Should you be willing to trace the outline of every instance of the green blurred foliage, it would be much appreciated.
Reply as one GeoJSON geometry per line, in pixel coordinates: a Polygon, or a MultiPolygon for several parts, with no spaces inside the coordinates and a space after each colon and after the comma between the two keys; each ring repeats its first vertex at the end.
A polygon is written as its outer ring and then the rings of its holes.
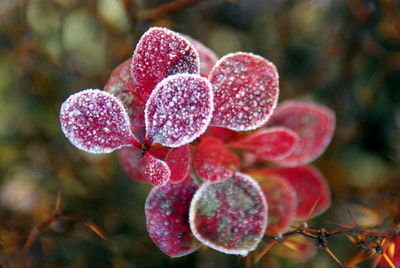
{"type": "MultiPolygon", "coordinates": [[[[393,0],[263,0],[204,0],[161,16],[149,19],[138,18],[127,8],[134,0],[1,0],[0,5],[0,254],[0,267],[11,267],[245,267],[248,260],[239,257],[226,255],[203,248],[196,253],[177,259],[171,259],[160,252],[147,235],[143,207],[150,186],[132,181],[120,168],[115,155],[93,156],[80,151],[69,144],[60,130],[58,119],[60,105],[70,94],[86,88],[102,88],[113,68],[131,56],[136,42],[142,33],[152,25],[164,26],[191,36],[206,44],[220,55],[241,50],[260,54],[276,64],[280,73],[281,101],[290,98],[308,99],[322,103],[334,109],[337,115],[337,130],[333,141],[325,154],[315,163],[329,180],[333,196],[333,207],[312,224],[331,228],[327,222],[349,223],[345,210],[350,209],[362,225],[390,224],[397,220],[393,215],[399,200],[400,170],[400,2],[393,0]],[[91,218],[107,234],[107,241],[102,240],[82,221],[55,221],[41,232],[28,251],[22,248],[32,228],[52,216],[59,191],[63,193],[62,214],[91,218]]],[[[255,267],[338,267],[322,250],[316,257],[299,262],[276,253],[269,254],[255,267]]],[[[350,259],[357,249],[342,237],[335,237],[329,245],[341,260],[350,259]]],[[[156,8],[170,1],[143,0],[135,2],[142,10],[156,8]]]]}

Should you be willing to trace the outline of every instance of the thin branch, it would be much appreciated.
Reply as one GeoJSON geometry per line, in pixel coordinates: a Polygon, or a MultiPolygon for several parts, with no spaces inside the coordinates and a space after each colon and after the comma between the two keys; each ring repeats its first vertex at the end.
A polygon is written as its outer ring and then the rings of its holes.
{"type": "Polygon", "coordinates": [[[138,18],[146,20],[149,20],[156,19],[165,15],[195,3],[202,1],[203,0],[177,0],[170,2],[154,8],[144,10],[140,10],[138,13],[138,18]]]}

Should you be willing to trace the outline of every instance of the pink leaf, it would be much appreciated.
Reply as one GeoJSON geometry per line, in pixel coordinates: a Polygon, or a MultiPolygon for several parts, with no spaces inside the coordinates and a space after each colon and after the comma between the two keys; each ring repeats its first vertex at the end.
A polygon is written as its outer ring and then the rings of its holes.
{"type": "Polygon", "coordinates": [[[90,153],[109,153],[124,146],[137,145],[136,139],[131,132],[129,118],[121,102],[108,92],[95,89],[89,89],[71,95],[61,106],[60,119],[62,130],[71,143],[78,148],[86,151],[90,153]]]}
{"type": "Polygon", "coordinates": [[[124,147],[117,151],[117,154],[121,165],[125,172],[134,180],[143,182],[147,180],[144,174],[144,163],[143,150],[137,147],[124,147]]]}
{"type": "Polygon", "coordinates": [[[268,208],[268,222],[267,233],[275,235],[287,231],[295,218],[297,206],[297,198],[295,189],[291,185],[290,183],[278,176],[265,176],[262,171],[256,170],[249,170],[247,173],[258,181],[266,197],[268,208]]]}
{"type": "Polygon", "coordinates": [[[195,152],[195,158],[194,163],[197,172],[201,179],[205,181],[212,182],[222,181],[223,180],[234,175],[239,168],[240,163],[238,157],[234,154],[228,151],[222,141],[216,138],[212,137],[206,137],[202,139],[195,152]]]}
{"type": "Polygon", "coordinates": [[[237,173],[234,177],[229,178],[221,182],[213,183],[204,183],[195,194],[191,203],[189,216],[191,229],[197,239],[208,246],[219,251],[229,254],[239,254],[245,256],[257,246],[264,234],[267,222],[267,204],[264,196],[258,184],[250,177],[241,173],[237,173]]]}
{"type": "Polygon", "coordinates": [[[146,132],[147,130],[146,138],[152,144],[159,143],[168,147],[178,147],[189,143],[201,135],[206,129],[211,119],[213,108],[213,94],[208,80],[197,75],[185,74],[178,74],[167,78],[157,85],[150,97],[146,105],[145,114],[146,132]]]}
{"type": "Polygon", "coordinates": [[[278,72],[272,63],[261,57],[252,54],[239,52],[240,53],[230,54],[220,59],[210,73],[209,78],[214,90],[214,101],[215,109],[211,123],[211,125],[223,127],[238,131],[250,130],[260,127],[268,120],[276,105],[279,92],[278,72]]]}
{"type": "Polygon", "coordinates": [[[173,183],[179,183],[183,181],[187,176],[189,172],[191,164],[190,149],[189,145],[183,145],[183,146],[176,148],[172,149],[167,155],[166,158],[166,162],[169,167],[171,171],[171,175],[170,182],[173,183]]]}
{"type": "Polygon", "coordinates": [[[145,105],[139,101],[137,97],[132,93],[134,90],[132,78],[130,68],[131,70],[131,65],[132,59],[128,59],[123,63],[113,70],[104,88],[104,90],[112,94],[118,98],[123,104],[131,120],[132,125],[144,126],[144,109],[145,105]]]}
{"type": "Polygon", "coordinates": [[[167,164],[163,161],[152,156],[150,152],[146,151],[144,154],[144,169],[145,169],[144,173],[146,180],[150,183],[155,186],[160,186],[166,184],[170,179],[171,172],[167,164]]]}
{"type": "Polygon", "coordinates": [[[316,207],[312,215],[313,217],[321,214],[329,207],[331,203],[329,187],[323,175],[316,169],[310,166],[300,166],[302,167],[286,168],[264,169],[263,173],[267,176],[275,175],[284,179],[290,183],[296,191],[297,195],[298,205],[296,215],[296,220],[303,220],[307,217],[315,203],[318,202],[316,207]]]}
{"type": "Polygon", "coordinates": [[[178,34],[165,28],[152,27],[141,38],[133,55],[132,64],[132,71],[133,83],[135,86],[135,93],[144,104],[146,102],[152,91],[159,82],[170,75],[181,73],[199,74],[199,58],[197,53],[189,42],[178,34]]]}
{"type": "Polygon", "coordinates": [[[292,153],[296,146],[298,142],[299,137],[295,132],[290,129],[283,127],[272,127],[270,128],[265,128],[249,135],[236,139],[229,143],[231,147],[240,149],[256,154],[260,158],[267,161],[281,159],[287,156],[292,153]]]}
{"type": "Polygon", "coordinates": [[[186,38],[193,46],[198,53],[199,54],[200,64],[200,72],[208,75],[213,67],[216,63],[218,59],[218,58],[214,52],[202,43],[186,35],[181,35],[186,38]]]}
{"type": "Polygon", "coordinates": [[[312,103],[299,101],[286,101],[278,107],[268,123],[269,126],[283,126],[291,129],[299,135],[300,139],[294,151],[288,156],[286,158],[275,161],[278,164],[285,166],[299,166],[311,162],[322,154],[330,142],[334,133],[335,123],[335,116],[333,112],[326,107],[312,103]]]}
{"type": "Polygon", "coordinates": [[[199,187],[190,176],[186,180],[178,184],[174,184],[168,183],[163,186],[154,187],[146,199],[145,209],[147,221],[147,226],[150,237],[154,242],[163,252],[171,257],[178,257],[189,254],[198,248],[200,244],[194,237],[190,229],[188,219],[190,203],[194,194],[199,187]]]}

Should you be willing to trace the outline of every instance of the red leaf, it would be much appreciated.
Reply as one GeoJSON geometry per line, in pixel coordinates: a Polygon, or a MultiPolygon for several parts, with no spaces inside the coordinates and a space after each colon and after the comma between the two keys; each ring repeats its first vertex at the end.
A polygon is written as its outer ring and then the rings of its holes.
{"type": "Polygon", "coordinates": [[[60,119],[62,130],[71,143],[78,148],[86,151],[90,153],[109,153],[124,146],[137,145],[137,141],[131,132],[129,118],[121,102],[111,94],[97,89],[89,89],[71,95],[61,106],[60,119]]]}
{"type": "Polygon", "coordinates": [[[240,149],[256,154],[260,158],[267,161],[281,159],[287,156],[292,153],[296,146],[298,142],[299,137],[295,132],[290,129],[283,127],[272,127],[270,128],[265,128],[249,135],[236,139],[228,144],[232,147],[240,149]]]}
{"type": "Polygon", "coordinates": [[[278,164],[285,166],[299,166],[311,162],[322,154],[330,142],[334,133],[335,123],[335,116],[333,112],[326,107],[312,103],[297,101],[286,101],[278,107],[268,123],[269,126],[282,126],[290,128],[298,134],[300,139],[294,151],[286,158],[275,161],[278,164]]]}
{"type": "Polygon", "coordinates": [[[194,164],[197,172],[201,179],[205,181],[212,182],[222,181],[223,180],[234,175],[239,168],[240,163],[238,157],[234,154],[228,151],[222,141],[216,138],[212,137],[206,137],[202,139],[195,152],[195,157],[194,164]]]}
{"type": "Polygon", "coordinates": [[[139,101],[137,97],[132,93],[134,90],[132,78],[131,73],[131,65],[132,59],[128,59],[123,63],[113,70],[104,88],[104,90],[112,94],[118,98],[123,104],[131,120],[132,125],[144,126],[144,109],[145,105],[139,101]]]}
{"type": "Polygon", "coordinates": [[[202,43],[186,35],[181,35],[186,38],[192,45],[198,53],[199,54],[200,64],[200,72],[208,75],[213,67],[216,63],[218,59],[218,58],[214,52],[202,43]]]}
{"type": "Polygon", "coordinates": [[[166,158],[166,162],[169,167],[171,171],[171,175],[170,182],[173,183],[179,183],[183,181],[187,176],[189,172],[191,163],[190,153],[190,149],[189,145],[183,145],[183,146],[176,148],[172,149],[167,155],[166,158]]]}
{"type": "Polygon", "coordinates": [[[145,113],[146,125],[146,139],[152,144],[159,143],[168,147],[178,147],[189,143],[201,135],[206,129],[211,119],[213,108],[213,94],[208,80],[197,75],[183,74],[178,74],[167,78],[157,85],[155,89],[152,93],[146,105],[145,113]]]}
{"type": "Polygon", "coordinates": [[[310,166],[300,166],[302,167],[286,168],[265,169],[262,171],[267,176],[278,176],[284,179],[290,183],[296,191],[297,195],[298,205],[296,215],[296,220],[304,220],[318,200],[318,203],[312,215],[313,217],[321,214],[329,207],[331,203],[329,187],[323,175],[316,169],[310,166]]]}
{"type": "Polygon", "coordinates": [[[146,177],[144,175],[144,163],[143,150],[137,147],[124,147],[117,151],[117,154],[121,165],[125,172],[134,180],[144,182],[142,181],[147,181],[146,177]]]}
{"type": "Polygon", "coordinates": [[[163,252],[171,257],[178,257],[189,254],[197,249],[201,245],[194,237],[190,229],[188,219],[190,203],[194,194],[198,186],[190,176],[184,182],[177,184],[168,183],[163,186],[154,187],[148,196],[146,201],[145,208],[148,232],[151,238],[154,242],[163,252]]]}
{"type": "Polygon", "coordinates": [[[205,136],[212,136],[219,139],[223,141],[227,141],[234,137],[235,136],[237,132],[236,132],[232,130],[220,127],[210,126],[209,126],[206,131],[205,136]]]}
{"type": "Polygon", "coordinates": [[[261,57],[252,54],[239,52],[240,53],[230,54],[220,59],[210,73],[209,78],[214,90],[214,101],[215,109],[211,125],[223,127],[238,131],[250,130],[260,127],[268,120],[276,105],[279,93],[279,87],[278,74],[275,67],[272,63],[261,57]]]}
{"type": "Polygon", "coordinates": [[[258,181],[266,197],[268,208],[268,223],[267,232],[274,235],[285,232],[288,229],[295,218],[297,206],[297,198],[295,189],[291,185],[290,183],[278,176],[265,176],[262,171],[257,170],[249,170],[247,173],[258,181]]]}
{"type": "Polygon", "coordinates": [[[166,184],[170,179],[171,172],[167,164],[163,161],[152,156],[150,152],[146,151],[144,154],[144,173],[146,180],[150,183],[155,186],[160,186],[166,184]]]}
{"type": "Polygon", "coordinates": [[[198,54],[189,42],[178,34],[165,28],[152,27],[143,35],[138,43],[132,58],[132,76],[135,87],[134,94],[145,104],[152,91],[159,82],[170,75],[181,73],[199,74],[199,61],[198,54]]]}
{"type": "Polygon", "coordinates": [[[263,236],[266,228],[267,220],[267,204],[264,196],[258,184],[251,177],[237,172],[236,175],[221,182],[213,183],[203,183],[194,196],[190,208],[190,212],[189,216],[191,229],[196,238],[208,246],[219,251],[229,254],[239,254],[244,256],[256,248],[263,236]]]}

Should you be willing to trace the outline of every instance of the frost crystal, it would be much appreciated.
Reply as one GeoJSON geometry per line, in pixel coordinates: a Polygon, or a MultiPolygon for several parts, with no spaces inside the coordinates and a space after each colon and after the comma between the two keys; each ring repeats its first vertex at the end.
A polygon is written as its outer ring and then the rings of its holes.
{"type": "Polygon", "coordinates": [[[151,144],[155,144],[159,143],[168,147],[177,147],[189,143],[202,134],[206,129],[211,119],[213,108],[213,94],[208,80],[197,75],[183,74],[178,74],[167,78],[157,85],[150,97],[146,105],[145,114],[146,132],[146,138],[151,144]]]}
{"type": "Polygon", "coordinates": [[[272,160],[276,160],[284,158],[291,154],[296,147],[299,138],[297,134],[293,131],[288,128],[282,127],[273,127],[269,128],[266,128],[249,135],[247,135],[236,139],[228,144],[234,148],[242,149],[255,154],[260,158],[268,161],[272,160]]]}
{"type": "Polygon", "coordinates": [[[212,137],[206,137],[202,139],[195,152],[195,158],[194,163],[197,172],[201,179],[205,181],[212,182],[222,181],[223,180],[234,175],[239,168],[240,163],[238,157],[234,154],[228,151],[222,141],[216,138],[212,137]]]}
{"type": "Polygon", "coordinates": [[[199,59],[198,54],[189,42],[178,34],[174,32],[164,28],[153,27],[146,32],[141,38],[134,52],[132,60],[132,73],[133,83],[135,87],[134,91],[135,95],[139,97],[144,104],[148,98],[152,91],[159,82],[170,75],[181,73],[199,74],[199,59]]]}
{"type": "Polygon", "coordinates": [[[146,180],[150,183],[155,186],[160,186],[165,184],[169,181],[171,173],[171,172],[168,166],[165,162],[161,160],[156,158],[150,154],[147,150],[144,154],[144,160],[145,170],[144,172],[146,180]]]}
{"type": "Polygon", "coordinates": [[[198,248],[200,244],[194,237],[190,229],[188,219],[190,203],[194,194],[199,187],[190,176],[185,181],[178,184],[174,184],[168,183],[163,186],[154,187],[148,196],[146,201],[145,208],[148,232],[154,242],[163,252],[171,257],[178,257],[189,254],[198,248]]]}
{"type": "Polygon", "coordinates": [[[245,256],[251,251],[254,250],[262,238],[266,229],[268,208],[265,198],[258,184],[250,177],[241,173],[237,173],[236,175],[221,182],[213,183],[204,183],[195,194],[191,204],[189,217],[190,221],[190,226],[196,238],[208,246],[215,249],[228,254],[239,254],[245,256]]]}
{"type": "Polygon", "coordinates": [[[214,101],[215,109],[211,123],[211,125],[223,127],[238,131],[250,130],[260,127],[268,120],[276,105],[279,92],[279,87],[278,74],[276,68],[272,63],[261,57],[252,54],[239,52],[239,53],[230,54],[220,59],[210,73],[209,78],[214,90],[214,101]]]}
{"type": "Polygon", "coordinates": [[[273,162],[285,166],[299,166],[311,162],[323,153],[331,140],[334,132],[335,124],[335,115],[330,109],[313,103],[298,101],[287,101],[281,104],[280,104],[271,118],[267,126],[283,126],[291,129],[299,135],[299,141],[294,151],[288,157],[273,162]]]}
{"type": "Polygon", "coordinates": [[[89,89],[71,95],[61,106],[60,117],[61,126],[64,133],[73,145],[80,149],[94,154],[107,153],[124,146],[128,146],[138,143],[130,130],[130,125],[129,118],[121,102],[109,93],[96,89],[89,89]]]}

